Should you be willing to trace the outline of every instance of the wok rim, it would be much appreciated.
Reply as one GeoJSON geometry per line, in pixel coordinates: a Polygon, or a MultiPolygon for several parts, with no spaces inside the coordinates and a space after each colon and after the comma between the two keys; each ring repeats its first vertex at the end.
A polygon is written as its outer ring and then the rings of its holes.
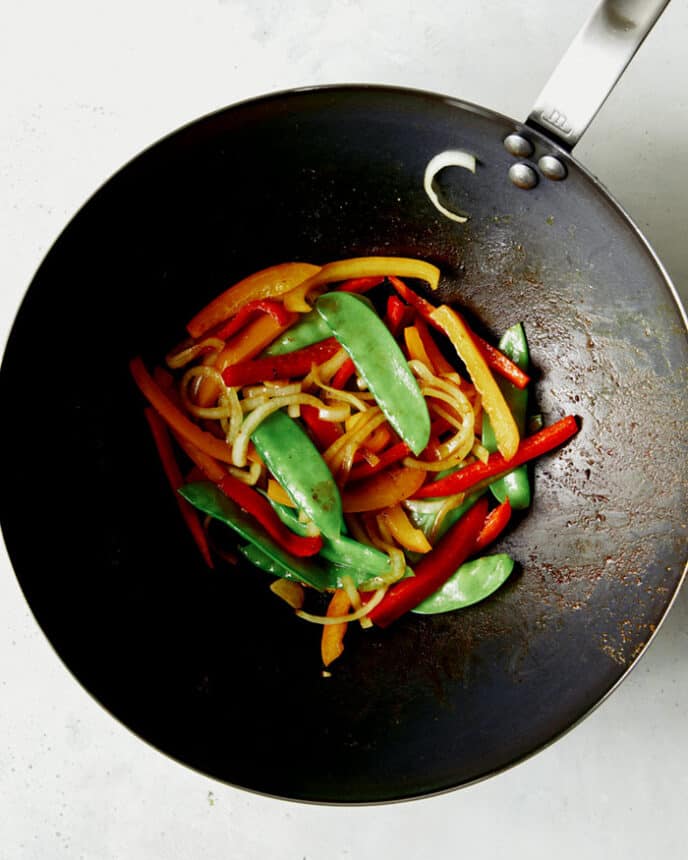
{"type": "MultiPolygon", "coordinates": [[[[597,177],[570,151],[541,131],[490,108],[436,91],[398,85],[356,82],[309,85],[266,92],[203,113],[171,130],[136,152],[103,180],[77,207],[52,240],[36,266],[10,320],[0,362],[0,380],[5,373],[7,350],[16,327],[17,319],[28,294],[46,261],[71,225],[100,193],[131,166],[160,145],[209,120],[245,108],[267,105],[298,96],[329,94],[334,96],[372,94],[420,98],[481,116],[489,120],[510,124],[513,128],[539,140],[554,153],[576,167],[599,195],[609,204],[630,228],[664,282],[673,300],[683,324],[683,334],[688,340],[688,314],[671,276],[643,231],[624,207],[597,177]]],[[[210,774],[202,768],[176,757],[131,727],[82,682],[61,656],[48,633],[38,619],[24,589],[7,542],[4,524],[0,518],[0,532],[7,557],[23,600],[30,610],[33,620],[61,665],[82,690],[133,737],[169,760],[208,780],[254,795],[275,800],[317,806],[351,807],[380,806],[430,799],[473,786],[506,772],[527,761],[550,747],[578,726],[599,708],[623,683],[645,655],[663,626],[688,578],[688,557],[683,563],[683,568],[673,592],[645,643],[610,687],[586,710],[571,723],[529,751],[475,778],[420,793],[399,794],[376,800],[326,800],[271,793],[210,774]]]]}

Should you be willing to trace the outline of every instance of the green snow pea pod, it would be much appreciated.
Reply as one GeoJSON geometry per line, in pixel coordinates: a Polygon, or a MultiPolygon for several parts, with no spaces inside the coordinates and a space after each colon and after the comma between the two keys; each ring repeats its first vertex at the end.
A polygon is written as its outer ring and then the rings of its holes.
{"type": "Polygon", "coordinates": [[[269,415],[252,434],[251,438],[266,466],[289,495],[292,500],[313,522],[324,536],[334,538],[340,534],[343,517],[341,498],[332,474],[315,446],[301,425],[280,410],[269,415]]]}
{"type": "MultiPolygon", "coordinates": [[[[329,538],[322,535],[323,545],[316,558],[330,563],[329,573],[337,578],[337,587],[341,586],[341,576],[348,574],[357,587],[367,583],[373,585],[372,580],[382,580],[377,584],[383,584],[390,571],[389,556],[376,548],[359,542],[345,535],[329,538]]],[[[295,510],[270,499],[272,506],[284,524],[297,534],[306,535],[307,531],[306,526],[298,520],[295,510]]],[[[407,576],[413,572],[407,568],[407,576]]]]}
{"type": "Polygon", "coordinates": [[[212,482],[194,482],[180,488],[179,493],[193,506],[230,527],[234,531],[257,548],[277,566],[283,571],[280,575],[306,583],[320,590],[334,587],[331,576],[310,558],[296,558],[279,546],[255,520],[233,501],[226,496],[212,482]]]}
{"type": "Polygon", "coordinates": [[[272,356],[284,354],[306,347],[331,337],[331,330],[325,321],[316,310],[312,311],[301,316],[299,320],[270,345],[263,354],[272,356]]]}
{"type": "MultiPolygon", "coordinates": [[[[332,336],[332,332],[328,324],[317,310],[313,310],[300,316],[299,320],[278,338],[264,351],[264,355],[277,355],[289,353],[322,341],[332,336]]],[[[367,296],[353,294],[358,301],[362,302],[372,309],[373,305],[367,296]]]]}
{"type": "MultiPolygon", "coordinates": [[[[491,484],[490,489],[497,500],[503,502],[507,496],[513,509],[526,509],[531,503],[531,489],[527,465],[522,465],[491,484]]],[[[519,323],[506,330],[499,343],[499,348],[525,372],[529,369],[529,350],[523,325],[519,323]]],[[[507,380],[499,379],[498,383],[511,410],[521,435],[525,435],[528,398],[527,389],[520,389],[507,380]]],[[[482,440],[483,444],[491,453],[497,450],[495,436],[488,417],[484,414],[482,440]]]]}
{"type": "MultiPolygon", "coordinates": [[[[439,511],[446,501],[443,497],[438,499],[408,500],[404,503],[412,523],[428,537],[432,531],[439,511]]],[[[474,494],[467,496],[459,506],[449,511],[444,517],[435,537],[435,542],[468,510],[469,510],[486,490],[482,490],[474,494]]]]}
{"type": "Polygon", "coordinates": [[[489,596],[503,584],[512,572],[514,564],[513,560],[506,554],[480,557],[465,563],[446,581],[442,587],[411,611],[420,614],[438,614],[463,608],[481,601],[489,596]]]}
{"type": "Polygon", "coordinates": [[[428,444],[430,432],[430,418],[425,400],[400,348],[388,329],[375,311],[364,305],[355,294],[340,292],[323,294],[316,302],[316,308],[325,320],[336,338],[354,361],[358,372],[365,382],[392,427],[417,456],[428,444]]]}

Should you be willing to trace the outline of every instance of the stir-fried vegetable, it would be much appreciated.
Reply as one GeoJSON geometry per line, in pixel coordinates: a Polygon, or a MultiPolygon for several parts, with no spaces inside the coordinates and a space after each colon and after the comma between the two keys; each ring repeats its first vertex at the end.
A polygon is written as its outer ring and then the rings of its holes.
{"type": "Polygon", "coordinates": [[[367,257],[324,264],[286,263],[259,271],[220,293],[186,325],[191,338],[166,355],[167,371],[157,365],[150,373],[140,356],[129,363],[135,381],[148,402],[146,414],[165,473],[178,495],[182,515],[207,563],[214,564],[206,529],[208,520],[223,523],[235,537],[235,548],[255,567],[276,578],[270,589],[305,620],[322,625],[321,658],[326,668],[343,653],[345,635],[352,625],[386,627],[408,612],[431,614],[463,609],[489,597],[509,576],[515,562],[506,554],[481,555],[510,527],[512,511],[530,505],[530,484],[526,463],[566,442],[579,428],[573,415],[525,435],[533,420],[528,414],[529,355],[523,325],[511,325],[496,348],[475,334],[455,307],[433,305],[402,278],[413,278],[436,289],[440,271],[424,261],[395,257],[367,257]],[[204,527],[193,508],[207,515],[204,527]]]}

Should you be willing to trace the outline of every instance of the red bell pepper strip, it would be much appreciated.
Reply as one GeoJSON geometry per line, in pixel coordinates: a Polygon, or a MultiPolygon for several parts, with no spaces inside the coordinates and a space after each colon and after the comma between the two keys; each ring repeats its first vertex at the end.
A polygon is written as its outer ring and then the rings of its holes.
{"type": "Polygon", "coordinates": [[[341,283],[337,289],[341,291],[359,293],[366,292],[371,289],[380,284],[384,281],[384,277],[361,277],[350,279],[341,283]]]}
{"type": "Polygon", "coordinates": [[[318,448],[322,451],[326,450],[344,433],[336,422],[325,421],[319,417],[319,412],[317,408],[307,404],[303,404],[300,408],[300,413],[302,418],[306,424],[318,448]]]}
{"type": "Polygon", "coordinates": [[[497,477],[530,460],[540,456],[561,445],[573,436],[579,430],[576,418],[570,414],[553,424],[522,440],[514,457],[508,460],[498,453],[491,454],[486,463],[477,461],[444,478],[432,483],[426,484],[415,494],[414,498],[440,497],[466,491],[477,484],[497,477]]]}
{"type": "Polygon", "coordinates": [[[219,326],[212,336],[225,340],[243,328],[250,317],[261,311],[271,316],[281,325],[286,325],[292,317],[291,313],[285,309],[283,303],[273,300],[265,299],[252,301],[242,307],[233,318],[219,326]]]}
{"type": "Polygon", "coordinates": [[[319,364],[325,361],[337,352],[342,347],[333,336],[324,340],[290,353],[273,356],[268,356],[238,363],[226,367],[222,372],[223,381],[229,386],[241,386],[251,384],[256,384],[269,380],[283,379],[303,376],[309,373],[313,364],[319,364]]]}
{"type": "Polygon", "coordinates": [[[305,537],[297,535],[285,526],[278,517],[268,500],[246,484],[231,475],[226,475],[217,485],[222,492],[255,518],[275,541],[284,549],[292,555],[298,557],[308,557],[316,554],[322,548],[322,537],[305,537]]]}
{"type": "Polygon", "coordinates": [[[365,479],[377,473],[409,456],[411,452],[409,446],[403,442],[398,442],[379,454],[377,462],[374,465],[367,462],[356,465],[350,470],[347,481],[352,482],[365,479]]]}
{"type": "Polygon", "coordinates": [[[164,472],[173,491],[179,508],[185,522],[192,536],[208,567],[214,567],[206,535],[194,508],[176,492],[186,482],[175,458],[171,440],[165,424],[156,411],[151,407],[146,407],[144,411],[164,472]]]}
{"type": "Polygon", "coordinates": [[[390,331],[394,337],[398,337],[402,330],[413,322],[415,315],[414,309],[400,300],[397,296],[392,295],[387,299],[386,313],[384,321],[390,331]]]}
{"type": "Polygon", "coordinates": [[[476,539],[485,521],[488,506],[486,498],[482,497],[450,528],[430,552],[424,556],[415,568],[415,576],[400,581],[391,586],[381,601],[368,615],[371,621],[379,627],[386,627],[406,613],[410,611],[441,587],[446,581],[474,551],[476,539]]]}
{"type": "Polygon", "coordinates": [[[331,382],[331,387],[341,390],[345,387],[351,377],[357,372],[353,361],[349,356],[335,374],[331,382]]]}
{"type": "MultiPolygon", "coordinates": [[[[462,316],[463,322],[477,346],[480,350],[486,362],[491,369],[508,380],[521,389],[526,388],[530,381],[530,377],[505,355],[471,330],[462,316]]],[[[403,299],[413,306],[427,323],[436,329],[444,333],[443,329],[430,317],[435,307],[408,287],[405,283],[395,276],[390,276],[388,280],[403,299]]]]}
{"type": "Polygon", "coordinates": [[[494,542],[506,527],[511,518],[512,510],[509,498],[507,498],[489,513],[476,539],[474,550],[475,553],[480,552],[490,544],[494,542]]]}

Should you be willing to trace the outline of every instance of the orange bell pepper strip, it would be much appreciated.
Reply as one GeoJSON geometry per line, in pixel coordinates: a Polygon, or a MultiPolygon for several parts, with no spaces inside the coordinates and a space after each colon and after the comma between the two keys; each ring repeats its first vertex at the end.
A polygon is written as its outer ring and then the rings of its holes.
{"type": "Polygon", "coordinates": [[[170,428],[205,453],[216,460],[227,463],[232,463],[232,454],[231,447],[224,441],[203,430],[187,417],[172,401],[168,395],[151,376],[139,356],[130,361],[130,371],[142,394],[170,428]]]}
{"type": "Polygon", "coordinates": [[[418,278],[427,282],[433,290],[437,288],[439,281],[439,270],[436,266],[418,259],[399,257],[370,256],[370,257],[353,258],[326,263],[321,269],[284,296],[284,304],[289,311],[306,312],[312,310],[306,299],[309,292],[324,285],[356,278],[371,277],[384,277],[394,274],[404,277],[418,278]]]}
{"type": "Polygon", "coordinates": [[[496,540],[506,527],[511,518],[512,510],[509,498],[507,498],[489,513],[476,539],[474,551],[476,553],[480,552],[496,540]]]}
{"type": "Polygon", "coordinates": [[[380,472],[345,489],[342,494],[342,504],[344,513],[352,513],[369,511],[392,507],[417,493],[425,478],[425,472],[420,469],[399,467],[380,472]]]}
{"type": "Polygon", "coordinates": [[[170,437],[165,424],[156,411],[151,406],[144,408],[144,414],[147,421],[166,476],[175,496],[176,501],[185,522],[196,544],[208,567],[214,567],[206,535],[195,509],[183,498],[176,491],[186,482],[175,458],[170,437]]]}
{"type": "Polygon", "coordinates": [[[423,531],[413,526],[402,506],[399,504],[381,511],[380,517],[398,544],[411,551],[419,553],[425,553],[430,551],[432,547],[423,531]]]}
{"type": "Polygon", "coordinates": [[[259,313],[269,314],[278,322],[282,324],[288,323],[290,319],[290,314],[279,301],[265,299],[263,300],[254,300],[245,305],[229,320],[221,324],[217,330],[212,331],[212,336],[225,341],[245,327],[250,318],[259,313]]]}
{"type": "MultiPolygon", "coordinates": [[[[343,653],[344,648],[343,641],[348,626],[348,622],[324,625],[321,640],[321,655],[324,666],[328,666],[343,653]]],[[[346,591],[339,589],[333,593],[326,612],[327,617],[334,618],[346,615],[352,606],[346,591]]]]}
{"type": "Polygon", "coordinates": [[[518,449],[520,438],[518,427],[501,390],[497,384],[491,371],[461,317],[445,304],[433,309],[430,316],[432,321],[437,323],[449,338],[457,353],[463,362],[475,387],[481,395],[483,408],[489,417],[495,434],[498,451],[507,459],[511,459],[518,449]]]}
{"type": "Polygon", "coordinates": [[[242,307],[252,301],[277,297],[294,289],[298,284],[311,277],[319,271],[319,267],[308,263],[283,263],[254,273],[230,287],[215,298],[192,318],[187,325],[187,330],[192,337],[198,338],[210,329],[237,313],[242,307]]]}
{"type": "Polygon", "coordinates": [[[275,479],[269,477],[267,487],[267,497],[282,505],[292,508],[296,508],[295,504],[286,491],[275,479]]]}
{"type": "MultiPolygon", "coordinates": [[[[244,362],[256,356],[261,352],[277,337],[291,326],[296,318],[295,314],[289,314],[286,322],[281,322],[267,314],[251,322],[228,342],[214,361],[213,366],[221,373],[229,366],[237,363],[244,362]]],[[[197,402],[202,406],[209,406],[217,395],[217,386],[212,380],[202,379],[197,395],[197,402]]]]}
{"type": "Polygon", "coordinates": [[[218,484],[227,473],[226,469],[215,459],[199,449],[187,440],[175,432],[174,434],[176,441],[195,465],[198,470],[203,474],[204,478],[218,484]]]}

